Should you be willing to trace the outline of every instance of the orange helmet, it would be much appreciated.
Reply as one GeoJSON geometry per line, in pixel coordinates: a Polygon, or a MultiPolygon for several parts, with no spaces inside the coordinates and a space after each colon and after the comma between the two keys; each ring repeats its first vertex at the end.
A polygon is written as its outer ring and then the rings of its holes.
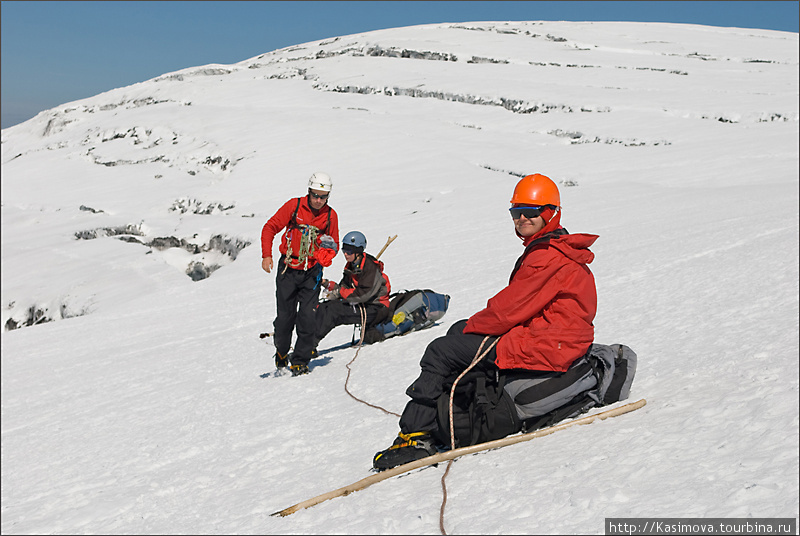
{"type": "Polygon", "coordinates": [[[545,205],[554,205],[560,208],[560,194],[557,186],[549,177],[539,174],[532,174],[525,177],[518,182],[515,188],[510,204],[545,205]]]}

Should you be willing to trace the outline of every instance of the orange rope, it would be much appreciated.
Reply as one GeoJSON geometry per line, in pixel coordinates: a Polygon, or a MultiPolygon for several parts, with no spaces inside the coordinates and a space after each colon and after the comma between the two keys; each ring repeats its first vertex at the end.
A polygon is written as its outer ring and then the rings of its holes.
{"type": "MultiPolygon", "coordinates": [[[[487,335],[482,341],[471,363],[455,380],[451,388],[449,404],[449,410],[451,449],[455,449],[455,439],[453,419],[453,400],[456,387],[461,378],[483,359],[499,341],[499,337],[492,342],[482,353],[483,348],[490,336],[487,335]]],[[[442,535],[446,536],[447,533],[444,527],[444,514],[447,497],[447,493],[445,480],[453,462],[452,458],[448,463],[446,470],[442,477],[441,481],[443,493],[443,500],[440,509],[440,531],[442,535]]]]}
{"type": "Polygon", "coordinates": [[[353,395],[348,388],[348,384],[352,370],[351,370],[350,366],[356,359],[364,340],[366,325],[366,311],[362,304],[359,305],[361,320],[361,334],[356,353],[351,361],[345,366],[348,370],[346,381],[344,387],[345,391],[350,397],[359,402],[375,409],[378,409],[389,415],[400,417],[400,415],[385,409],[379,406],[371,404],[353,395]]]}

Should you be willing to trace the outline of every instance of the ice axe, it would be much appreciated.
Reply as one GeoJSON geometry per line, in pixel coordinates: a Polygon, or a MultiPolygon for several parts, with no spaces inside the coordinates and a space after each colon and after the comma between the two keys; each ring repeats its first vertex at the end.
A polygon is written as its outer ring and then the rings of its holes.
{"type": "Polygon", "coordinates": [[[397,235],[395,235],[388,238],[386,243],[376,256],[376,260],[379,259],[382,254],[387,248],[397,237],[397,235]]]}

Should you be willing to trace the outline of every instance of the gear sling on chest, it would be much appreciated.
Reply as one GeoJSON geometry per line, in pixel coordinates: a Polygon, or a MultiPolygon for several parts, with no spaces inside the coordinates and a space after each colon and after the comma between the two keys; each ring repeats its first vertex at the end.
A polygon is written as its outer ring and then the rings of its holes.
{"type": "MultiPolygon", "coordinates": [[[[309,257],[313,256],[314,247],[321,231],[315,226],[297,223],[297,215],[300,205],[301,199],[298,198],[296,207],[292,215],[287,232],[287,253],[284,258],[284,265],[283,272],[290,267],[293,262],[297,264],[296,269],[301,269],[301,264],[304,271],[308,269],[309,257]],[[292,249],[292,230],[299,229],[301,236],[300,243],[297,248],[297,255],[291,255],[292,249]]],[[[331,215],[331,211],[328,206],[327,215],[327,220],[324,234],[329,231],[331,215]]]]}

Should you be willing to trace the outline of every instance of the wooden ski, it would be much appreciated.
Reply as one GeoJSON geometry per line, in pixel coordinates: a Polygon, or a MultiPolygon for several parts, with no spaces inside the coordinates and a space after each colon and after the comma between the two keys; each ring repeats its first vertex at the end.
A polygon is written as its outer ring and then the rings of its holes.
{"type": "Polygon", "coordinates": [[[344,496],[363,489],[383,480],[423,467],[454,459],[462,456],[527,441],[539,437],[545,436],[576,425],[583,425],[633,411],[642,407],[646,404],[646,400],[642,399],[636,402],[630,403],[595,414],[561,423],[525,434],[510,436],[489,442],[474,445],[446,451],[372,475],[347,486],[323,494],[296,504],[270,515],[283,517],[333,498],[344,496]]]}

